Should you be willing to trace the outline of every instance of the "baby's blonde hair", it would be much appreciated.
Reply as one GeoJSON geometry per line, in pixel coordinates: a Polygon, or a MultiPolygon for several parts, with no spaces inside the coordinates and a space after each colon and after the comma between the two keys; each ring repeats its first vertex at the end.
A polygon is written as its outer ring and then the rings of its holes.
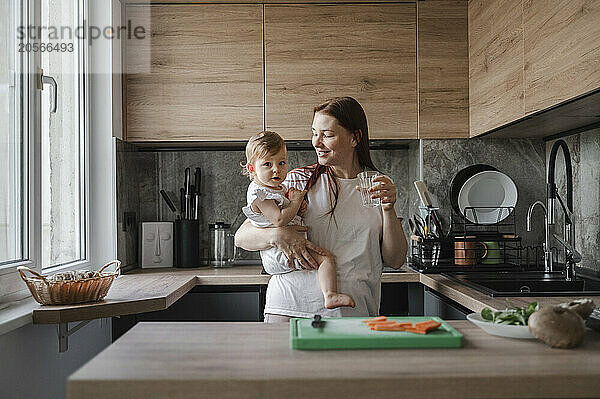
{"type": "Polygon", "coordinates": [[[247,167],[248,164],[252,164],[259,158],[263,158],[267,156],[276,154],[285,148],[285,142],[278,134],[272,131],[263,131],[250,138],[246,146],[246,161],[240,164],[243,168],[242,173],[249,176],[251,181],[254,177],[248,172],[247,167]]]}

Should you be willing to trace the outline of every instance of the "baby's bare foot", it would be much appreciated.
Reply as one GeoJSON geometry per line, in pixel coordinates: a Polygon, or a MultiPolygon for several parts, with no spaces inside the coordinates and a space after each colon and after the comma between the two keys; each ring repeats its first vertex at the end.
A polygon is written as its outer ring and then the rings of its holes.
{"type": "Polygon", "coordinates": [[[355,303],[353,299],[349,296],[345,294],[334,293],[330,294],[325,294],[325,307],[328,309],[332,309],[340,307],[355,307],[355,303]]]}

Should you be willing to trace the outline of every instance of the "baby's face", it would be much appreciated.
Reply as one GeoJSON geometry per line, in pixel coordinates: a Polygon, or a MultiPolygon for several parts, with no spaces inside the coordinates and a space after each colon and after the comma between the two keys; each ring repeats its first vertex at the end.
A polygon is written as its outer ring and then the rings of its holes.
{"type": "Polygon", "coordinates": [[[257,158],[253,164],[254,170],[254,178],[256,182],[264,186],[274,188],[278,188],[285,179],[287,172],[287,153],[285,147],[276,154],[268,155],[264,158],[257,158]]]}

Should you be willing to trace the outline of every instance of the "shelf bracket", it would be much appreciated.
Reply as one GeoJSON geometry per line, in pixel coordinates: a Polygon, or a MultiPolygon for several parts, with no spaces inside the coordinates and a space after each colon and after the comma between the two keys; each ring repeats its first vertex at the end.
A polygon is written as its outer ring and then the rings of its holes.
{"type": "Polygon", "coordinates": [[[62,353],[68,351],[68,337],[76,332],[83,327],[88,324],[92,320],[86,320],[80,322],[71,329],[68,328],[68,323],[60,323],[57,325],[57,329],[59,344],[59,352],[62,353]]]}

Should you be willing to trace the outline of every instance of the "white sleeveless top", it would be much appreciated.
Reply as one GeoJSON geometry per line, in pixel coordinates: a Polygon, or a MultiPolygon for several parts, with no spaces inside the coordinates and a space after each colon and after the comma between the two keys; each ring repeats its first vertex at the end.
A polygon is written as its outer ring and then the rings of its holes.
{"type": "MultiPolygon", "coordinates": [[[[242,208],[243,212],[255,227],[269,227],[274,225],[261,213],[257,213],[252,209],[252,205],[256,199],[263,201],[271,199],[275,201],[280,209],[287,208],[291,202],[286,196],[288,189],[284,187],[280,190],[276,190],[268,187],[262,186],[252,181],[249,186],[247,192],[247,205],[242,208]]],[[[290,222],[288,225],[298,225],[302,223],[300,216],[296,215],[290,222]]]]}
{"type": "MultiPolygon", "coordinates": [[[[381,279],[383,264],[381,253],[383,218],[381,207],[369,208],[362,206],[360,192],[355,189],[358,184],[358,179],[338,179],[339,187],[338,203],[335,212],[335,221],[325,214],[330,210],[328,177],[323,173],[308,193],[309,207],[303,216],[304,224],[309,226],[308,239],[317,245],[331,251],[337,258],[338,292],[351,295],[356,303],[356,308],[341,308],[329,310],[324,307],[323,295],[318,283],[316,270],[302,270],[272,276],[268,285],[265,312],[297,317],[311,317],[316,314],[329,317],[352,316],[378,316],[381,293],[381,279]]],[[[306,167],[290,171],[284,185],[302,190],[305,186],[312,169],[306,167]]]]}

